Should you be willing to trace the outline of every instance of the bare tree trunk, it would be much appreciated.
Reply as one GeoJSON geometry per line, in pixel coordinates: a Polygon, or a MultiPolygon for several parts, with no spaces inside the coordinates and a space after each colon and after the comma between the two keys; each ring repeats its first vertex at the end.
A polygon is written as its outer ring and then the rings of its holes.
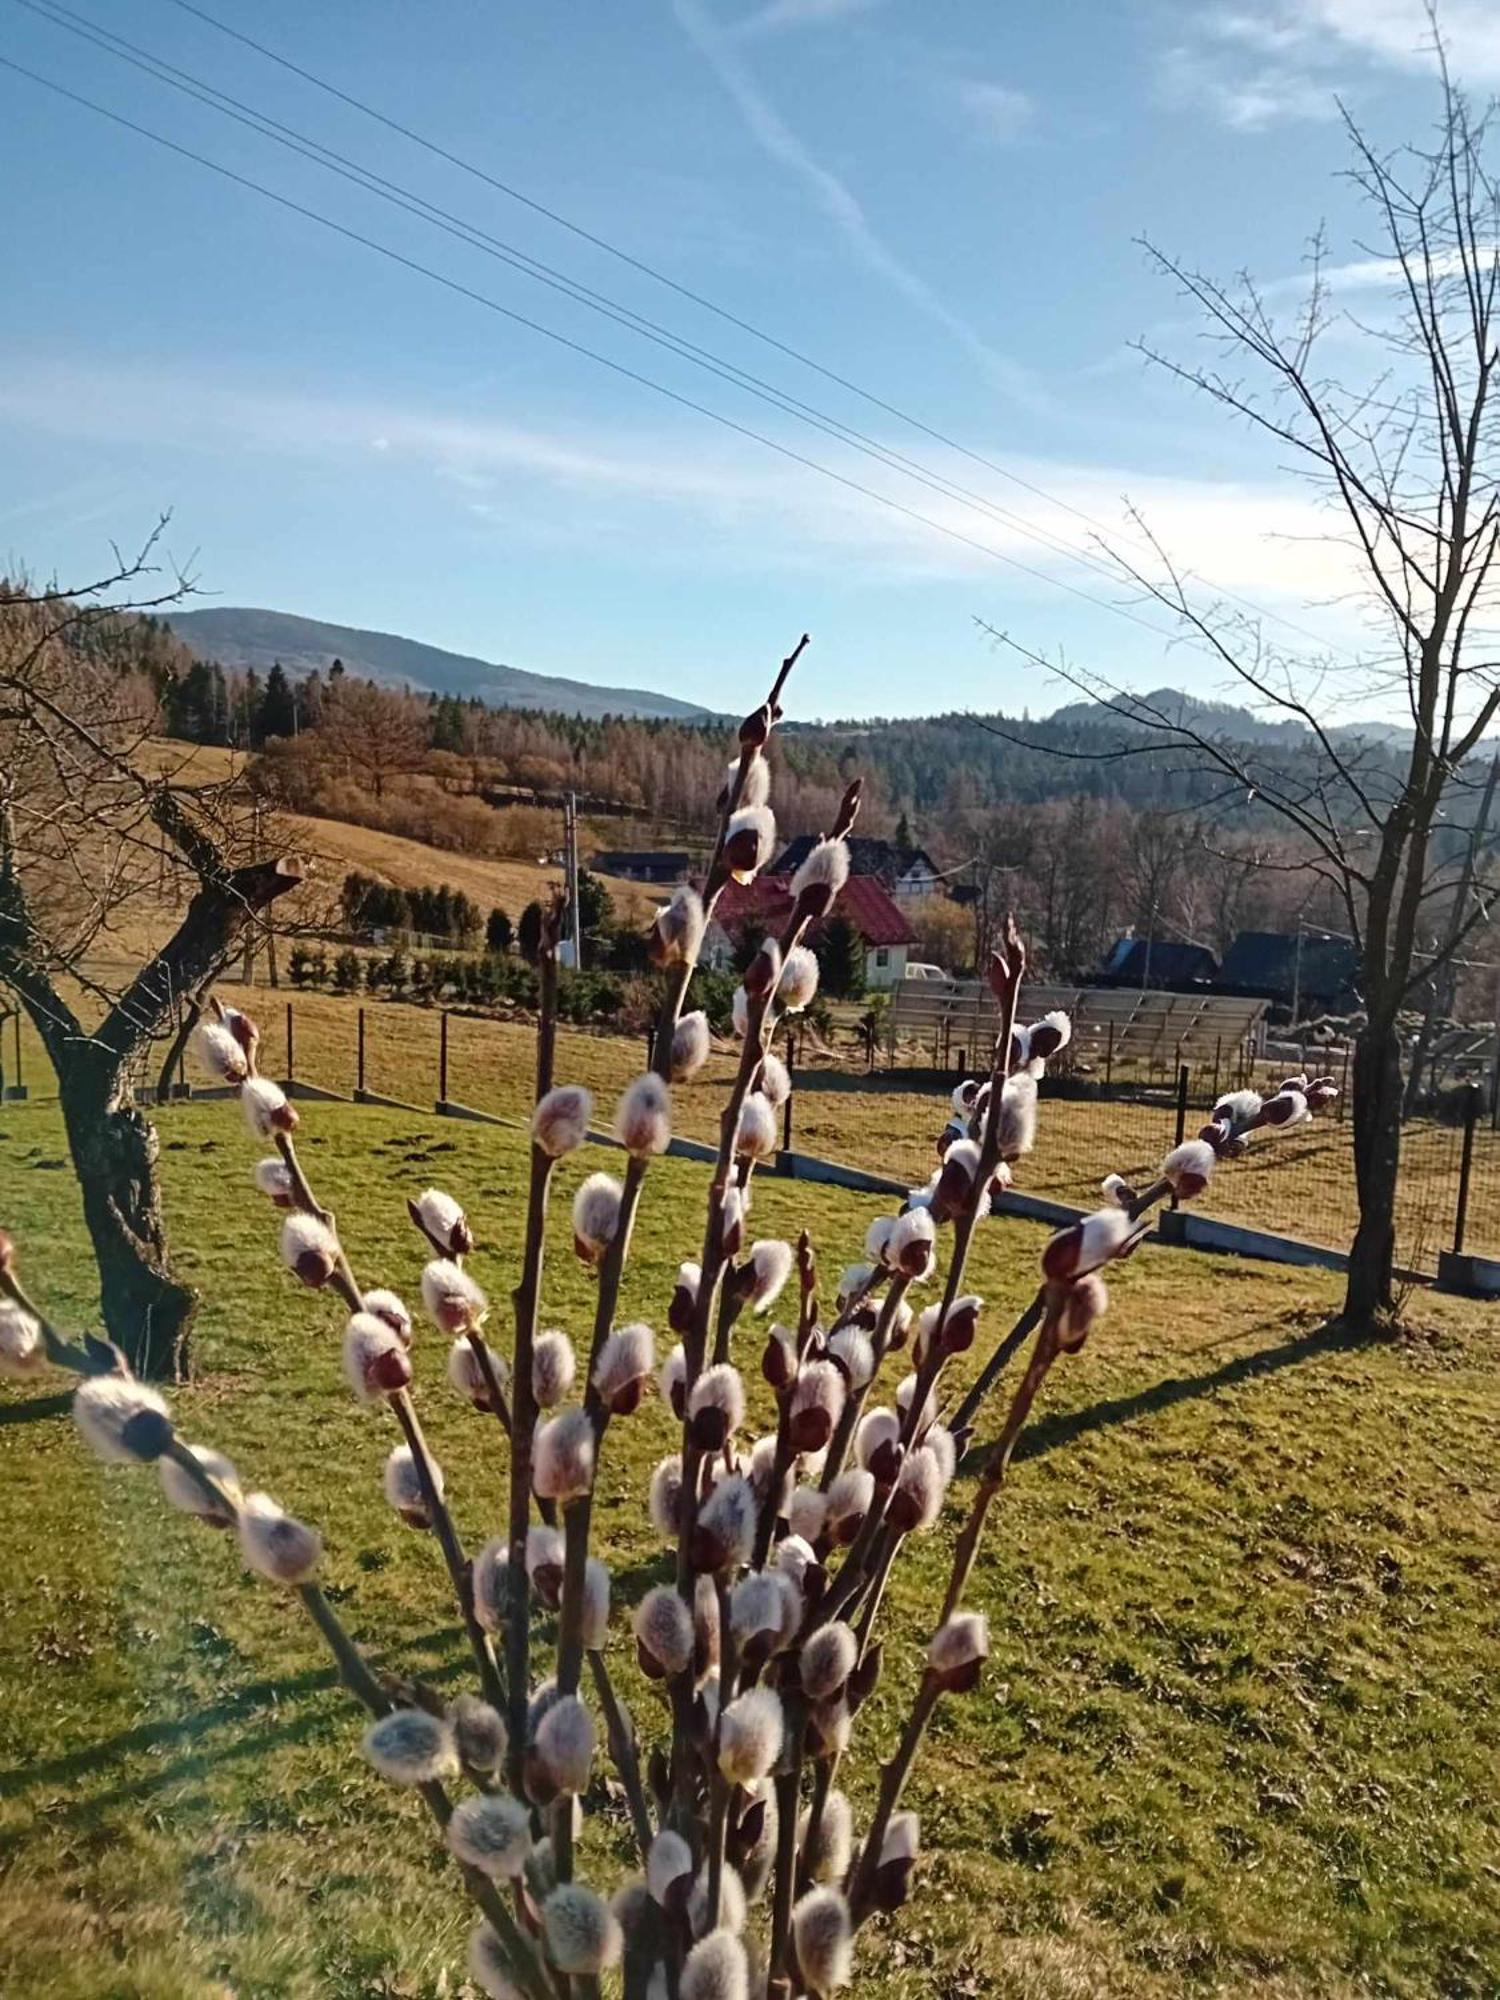
{"type": "Polygon", "coordinates": [[[189,1371],[189,1334],[199,1295],[171,1275],[157,1170],[159,1144],[155,1129],[133,1102],[115,1066],[87,1046],[58,1069],[60,1099],[100,1280],[100,1299],[106,1330],[140,1376],[175,1380],[189,1371]]]}
{"type": "Polygon", "coordinates": [[[1402,1094],[1399,1034],[1394,1019],[1374,1013],[1355,1041],[1352,1082],[1352,1129],[1359,1221],[1349,1259],[1343,1317],[1350,1326],[1363,1330],[1394,1304],[1395,1207],[1400,1157],[1402,1094]]]}

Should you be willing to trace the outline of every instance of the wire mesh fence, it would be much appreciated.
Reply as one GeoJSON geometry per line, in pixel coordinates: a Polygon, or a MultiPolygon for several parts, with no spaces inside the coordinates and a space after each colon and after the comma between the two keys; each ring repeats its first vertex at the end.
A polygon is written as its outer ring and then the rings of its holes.
{"type": "MultiPolygon", "coordinates": [[[[266,1072],[351,1096],[358,1090],[428,1109],[442,1098],[519,1122],[529,1114],[534,1088],[534,1024],[522,1015],[506,1018],[389,1001],[360,1004],[330,993],[225,989],[226,998],[248,1005],[261,1023],[266,1072]]],[[[1286,1058],[1237,1059],[1232,1075],[1210,1053],[1159,1080],[1103,1086],[1075,1075],[1045,1083],[1037,1146],[1017,1168],[1017,1189],[1083,1207],[1095,1205],[1106,1172],[1147,1180],[1181,1129],[1195,1133],[1221,1090],[1244,1081],[1272,1090],[1287,1071],[1286,1058]]],[[[814,1042],[799,1049],[786,1139],[795,1150],[918,1185],[932,1172],[958,1071],[867,1068],[838,1061],[814,1042]]],[[[1482,1093],[1473,1088],[1442,1117],[1417,1117],[1404,1125],[1397,1207],[1397,1263],[1417,1275],[1433,1275],[1441,1249],[1500,1258],[1500,1137],[1482,1093]]],[[[1336,1250],[1348,1250],[1358,1221],[1347,1087],[1329,1115],[1253,1145],[1245,1157],[1220,1171],[1195,1209],[1214,1218],[1336,1250]]],[[[558,1073],[595,1091],[598,1123],[607,1127],[616,1095],[647,1059],[643,1038],[563,1026],[558,1035],[558,1073]]],[[[674,1127],[682,1136],[712,1142],[737,1050],[726,1043],[692,1081],[674,1089],[674,1127]]],[[[46,1097],[55,1089],[44,1053],[28,1025],[12,1017],[0,1025],[0,1085],[46,1097]]],[[[155,1083],[167,1051],[161,1042],[137,1064],[137,1084],[155,1083]]],[[[1347,1080],[1341,1052],[1313,1064],[1347,1080]]]]}

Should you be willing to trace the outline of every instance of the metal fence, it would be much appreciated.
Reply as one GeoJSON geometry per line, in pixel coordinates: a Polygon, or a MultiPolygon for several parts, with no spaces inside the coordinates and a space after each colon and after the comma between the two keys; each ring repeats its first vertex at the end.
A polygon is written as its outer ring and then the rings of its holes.
{"type": "MultiPolygon", "coordinates": [[[[534,1025],[525,1017],[500,1018],[387,1002],[359,1005],[326,994],[248,996],[263,1028],[262,1062],[269,1073],[350,1096],[359,1091],[428,1109],[442,1100],[520,1121],[531,1102],[534,1025]]],[[[1106,1172],[1146,1181],[1180,1132],[1195,1133],[1219,1092],[1245,1078],[1269,1090],[1286,1074],[1286,1062],[1242,1057],[1231,1074],[1213,1053],[1157,1083],[1114,1084],[1075,1074],[1044,1082],[1037,1146],[1016,1168],[1017,1189],[1081,1207],[1095,1205],[1106,1172]]],[[[959,1071],[874,1069],[830,1061],[814,1043],[801,1049],[784,1141],[798,1151],[919,1185],[932,1172],[959,1071]]],[[[1397,1261],[1415,1275],[1434,1276],[1440,1250],[1500,1258],[1500,1141],[1479,1088],[1453,1099],[1450,1118],[1414,1118],[1403,1127],[1397,1218],[1397,1261]]],[[[1337,1251],[1347,1251],[1358,1220],[1346,1089],[1328,1114],[1283,1134],[1257,1136],[1245,1158],[1224,1165],[1194,1209],[1213,1218],[1337,1251]]],[[[559,1072],[594,1089],[604,1124],[617,1092],[645,1059],[636,1037],[563,1027],[559,1031],[559,1072]]],[[[735,1051],[717,1052],[699,1078],[674,1090],[674,1125],[683,1136],[712,1142],[735,1051]]],[[[45,1059],[11,1019],[0,1032],[0,1086],[46,1097],[55,1087],[45,1059]]],[[[143,1057],[135,1080],[144,1095],[156,1083],[166,1051],[163,1043],[143,1057]]],[[[176,1078],[188,1081],[192,1065],[181,1064],[176,1078]]]]}

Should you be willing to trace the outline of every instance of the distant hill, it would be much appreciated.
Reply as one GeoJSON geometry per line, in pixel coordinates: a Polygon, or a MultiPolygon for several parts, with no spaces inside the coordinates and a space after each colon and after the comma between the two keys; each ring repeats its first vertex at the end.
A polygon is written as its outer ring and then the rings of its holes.
{"type": "Polygon", "coordinates": [[[454,653],[400,636],[322,622],[272,610],[219,606],[171,613],[167,621],[176,635],[199,656],[229,669],[253,670],[264,676],[277,660],[294,677],[327,670],[337,658],[350,673],[388,685],[462,697],[477,696],[491,706],[524,708],[595,717],[609,715],[694,721],[708,718],[710,711],[648,690],[600,686],[536,673],[454,653]]]}

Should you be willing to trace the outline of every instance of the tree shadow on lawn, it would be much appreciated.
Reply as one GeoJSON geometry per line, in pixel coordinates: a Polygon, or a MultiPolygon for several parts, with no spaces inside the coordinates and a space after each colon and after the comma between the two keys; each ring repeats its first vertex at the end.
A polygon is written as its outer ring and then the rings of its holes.
{"type": "Polygon", "coordinates": [[[1071,1412],[1055,1412],[1038,1419],[1024,1431],[1015,1448],[1016,1462],[1047,1454],[1083,1436],[1168,1410],[1178,1405],[1296,1367],[1330,1354],[1354,1352],[1383,1342],[1388,1338],[1377,1329],[1353,1330],[1334,1317],[1301,1337],[1236,1357],[1203,1374],[1169,1377],[1128,1395],[1105,1399],[1071,1412]]]}
{"type": "MultiPolygon", "coordinates": [[[[90,1773],[136,1754],[149,1754],[164,1745],[189,1744],[221,1726],[231,1726],[263,1706],[317,1695],[340,1686],[337,1670],[331,1665],[251,1682],[225,1698],[183,1716],[141,1724],[102,1741],[50,1758],[0,1770],[0,1799],[21,1795],[44,1785],[90,1773]]],[[[296,1741],[329,1726],[329,1718],[311,1715],[248,1734],[231,1747],[193,1754],[110,1791],[88,1795],[66,1809],[61,1817],[87,1817],[127,1800],[139,1800],[171,1784],[200,1774],[214,1764],[256,1753],[279,1741],[296,1741]]],[[[420,1635],[373,1661],[377,1668],[397,1673],[404,1668],[424,1681],[438,1683],[462,1671],[466,1662],[455,1657],[431,1668],[418,1669],[407,1655],[456,1652],[463,1630],[455,1624],[420,1635]]]]}
{"type": "MultiPolygon", "coordinates": [[[[1104,1399],[1076,1411],[1046,1415],[1024,1433],[1015,1452],[1018,1461],[1040,1456],[1082,1437],[1299,1366],[1330,1354],[1357,1351],[1382,1340],[1380,1332],[1352,1332],[1334,1318],[1301,1337],[1238,1356],[1205,1373],[1168,1378],[1128,1395],[1104,1399]]],[[[330,1666],[251,1683],[227,1698],[181,1718],[145,1724],[55,1758],[0,1771],[0,1799],[97,1770],[99,1766],[167,1744],[188,1744],[220,1726],[230,1726],[264,1703],[318,1694],[338,1685],[337,1672],[330,1666]]],[[[165,1788],[198,1777],[222,1763],[258,1754],[275,1743],[294,1742],[333,1728],[333,1717],[314,1714],[254,1731],[222,1749],[197,1751],[158,1771],[107,1791],[86,1796],[65,1809],[61,1817],[86,1823],[127,1802],[134,1803],[165,1788]]],[[[403,1644],[400,1654],[455,1651],[462,1634],[456,1625],[427,1633],[403,1644]]],[[[665,1558],[650,1558],[616,1577],[616,1589],[657,1581],[665,1574],[665,1558]]],[[[467,1659],[455,1657],[421,1675],[439,1683],[466,1671],[467,1659]]],[[[395,1669],[395,1654],[381,1663],[395,1669]]]]}

